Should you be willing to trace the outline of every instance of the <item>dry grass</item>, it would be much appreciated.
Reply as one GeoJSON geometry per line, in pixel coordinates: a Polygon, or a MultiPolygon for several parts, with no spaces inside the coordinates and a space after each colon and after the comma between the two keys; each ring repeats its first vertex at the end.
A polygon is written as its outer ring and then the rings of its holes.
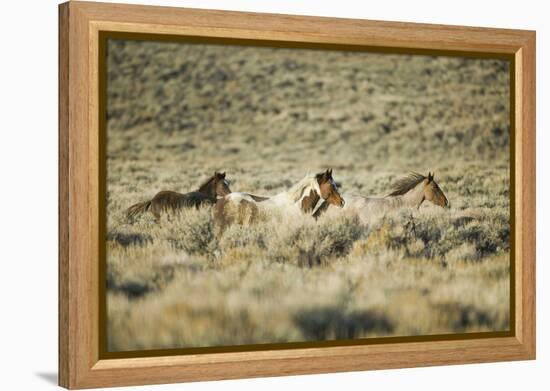
{"type": "Polygon", "coordinates": [[[225,345],[386,336],[505,330],[509,327],[509,248],[508,67],[506,62],[455,58],[348,53],[127,42],[112,42],[109,47],[107,224],[108,336],[110,350],[123,350],[225,345]],[[418,211],[397,211],[367,225],[355,217],[333,211],[316,222],[312,219],[291,220],[282,215],[263,215],[254,226],[233,226],[217,237],[210,209],[187,210],[158,224],[147,213],[130,225],[123,216],[125,208],[164,189],[188,192],[216,170],[226,170],[233,190],[275,195],[300,179],[308,171],[314,172],[333,166],[335,179],[342,184],[342,190],[377,195],[384,194],[392,181],[409,170],[435,171],[438,183],[453,205],[451,211],[424,204],[418,211]]]}

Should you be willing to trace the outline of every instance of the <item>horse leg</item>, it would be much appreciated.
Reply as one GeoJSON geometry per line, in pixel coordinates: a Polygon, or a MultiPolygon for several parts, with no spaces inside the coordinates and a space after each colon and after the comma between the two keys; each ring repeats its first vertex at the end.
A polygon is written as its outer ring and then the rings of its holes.
{"type": "Polygon", "coordinates": [[[257,221],[258,215],[258,208],[256,205],[252,204],[250,204],[250,210],[249,219],[248,223],[251,224],[255,223],[257,221]]]}
{"type": "Polygon", "coordinates": [[[226,225],[225,206],[226,202],[224,198],[217,200],[213,212],[214,219],[214,223],[216,234],[220,238],[225,229],[226,225]]]}

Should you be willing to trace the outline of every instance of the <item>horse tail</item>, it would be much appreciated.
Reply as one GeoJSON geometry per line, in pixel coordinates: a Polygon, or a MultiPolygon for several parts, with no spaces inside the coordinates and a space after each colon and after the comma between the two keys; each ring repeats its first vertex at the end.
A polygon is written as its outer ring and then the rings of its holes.
{"type": "Polygon", "coordinates": [[[138,203],[129,207],[126,212],[127,218],[131,219],[142,213],[146,212],[150,208],[151,204],[151,200],[143,202],[139,203],[138,203]]]}

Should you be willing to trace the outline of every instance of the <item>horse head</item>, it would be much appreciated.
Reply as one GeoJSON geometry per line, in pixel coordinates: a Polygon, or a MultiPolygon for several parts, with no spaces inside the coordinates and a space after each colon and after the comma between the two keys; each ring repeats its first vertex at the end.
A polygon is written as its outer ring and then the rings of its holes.
{"type": "Polygon", "coordinates": [[[213,178],[213,184],[216,195],[216,196],[223,197],[231,193],[231,190],[230,190],[228,181],[226,179],[226,174],[224,171],[223,173],[215,172],[213,178]]]}
{"type": "Polygon", "coordinates": [[[440,188],[436,182],[434,178],[434,173],[429,172],[427,178],[426,176],[423,182],[424,184],[424,196],[425,200],[432,202],[432,203],[441,207],[450,207],[450,204],[447,198],[440,188]]]}
{"type": "Polygon", "coordinates": [[[215,172],[214,175],[207,179],[204,183],[200,185],[198,191],[206,195],[210,198],[214,200],[218,197],[223,197],[231,193],[228,183],[226,179],[226,174],[224,171],[223,173],[215,172]]]}
{"type": "Polygon", "coordinates": [[[345,202],[341,195],[340,195],[338,191],[337,186],[332,176],[332,169],[327,169],[326,171],[318,174],[315,177],[319,186],[320,196],[322,199],[330,204],[340,207],[344,206],[345,202]]]}

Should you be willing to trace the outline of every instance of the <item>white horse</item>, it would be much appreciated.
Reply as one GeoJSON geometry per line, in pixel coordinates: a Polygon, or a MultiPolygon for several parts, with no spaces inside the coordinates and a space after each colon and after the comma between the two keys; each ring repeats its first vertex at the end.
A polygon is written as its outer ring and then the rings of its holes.
{"type": "Polygon", "coordinates": [[[373,219],[381,217],[391,210],[402,208],[413,208],[418,209],[424,201],[429,201],[436,205],[443,207],[450,207],[449,201],[434,180],[434,174],[430,173],[426,176],[414,172],[399,180],[393,185],[390,193],[383,197],[370,197],[354,194],[343,194],[346,201],[344,211],[356,213],[365,221],[369,221],[373,219]]]}
{"type": "Polygon", "coordinates": [[[338,192],[336,185],[332,177],[332,170],[330,169],[318,174],[309,174],[289,189],[270,197],[259,196],[243,192],[233,192],[217,200],[215,211],[215,220],[223,226],[233,222],[246,223],[254,220],[259,211],[265,211],[276,210],[284,213],[298,216],[304,214],[314,214],[322,203],[326,203],[341,207],[345,204],[343,199],[338,192]]]}

